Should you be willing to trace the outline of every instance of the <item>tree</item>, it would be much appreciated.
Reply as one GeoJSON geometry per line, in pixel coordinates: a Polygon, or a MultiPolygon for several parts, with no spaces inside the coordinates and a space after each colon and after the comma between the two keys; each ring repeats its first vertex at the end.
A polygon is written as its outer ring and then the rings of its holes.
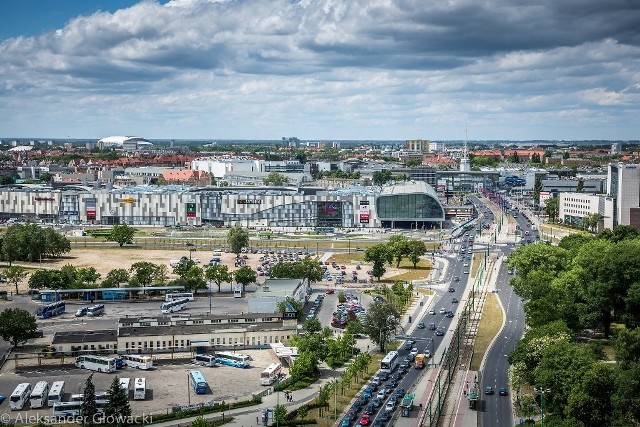
{"type": "Polygon", "coordinates": [[[42,172],[40,175],[40,181],[45,182],[50,182],[53,180],[53,176],[50,173],[46,172],[42,172]]]}
{"type": "Polygon", "coordinates": [[[255,283],[257,278],[256,273],[251,267],[245,265],[239,268],[233,272],[233,277],[237,283],[241,283],[244,292],[246,286],[252,283],[255,283]]]}
{"type": "Polygon", "coordinates": [[[28,280],[29,288],[32,289],[61,289],[65,288],[61,275],[59,270],[35,270],[30,276],[28,280]]]}
{"type": "Polygon", "coordinates": [[[405,166],[410,168],[421,165],[422,163],[422,161],[417,159],[409,159],[409,160],[405,162],[405,166]]]}
{"type": "Polygon", "coordinates": [[[156,266],[156,270],[153,274],[153,278],[152,279],[154,284],[158,286],[164,286],[168,281],[168,269],[167,265],[163,264],[161,264],[156,266]]]}
{"type": "Polygon", "coordinates": [[[34,316],[28,312],[28,311],[16,308],[8,308],[1,312],[0,313],[0,335],[4,340],[9,342],[13,347],[17,347],[19,345],[34,337],[37,327],[36,320],[34,316]]]}
{"type": "Polygon", "coordinates": [[[101,276],[94,267],[82,267],[77,270],[77,275],[78,285],[85,287],[94,287],[96,283],[100,278],[101,276]]]}
{"type": "Polygon", "coordinates": [[[369,309],[362,323],[364,333],[369,336],[374,343],[378,344],[382,353],[385,353],[387,344],[391,341],[395,335],[395,331],[399,320],[399,315],[392,305],[384,301],[379,302],[375,301],[370,304],[369,309]]]}
{"type": "Polygon", "coordinates": [[[375,185],[383,185],[393,179],[392,176],[391,172],[388,170],[384,170],[382,171],[377,171],[373,172],[372,177],[374,186],[375,185]]]}
{"type": "Polygon", "coordinates": [[[537,164],[541,163],[540,153],[533,153],[531,157],[531,163],[535,163],[537,164]]]}
{"type": "Polygon", "coordinates": [[[392,254],[389,251],[389,247],[385,244],[377,244],[370,247],[366,249],[364,256],[364,260],[367,262],[373,262],[372,275],[378,279],[378,282],[386,271],[385,263],[390,262],[392,258],[392,254]]]}
{"type": "Polygon", "coordinates": [[[286,313],[291,307],[296,313],[296,315],[299,319],[301,316],[303,307],[300,302],[291,297],[287,297],[286,299],[278,302],[277,307],[279,313],[286,313]]]}
{"type": "Polygon", "coordinates": [[[271,184],[277,186],[281,186],[288,183],[289,179],[284,175],[278,172],[270,172],[268,176],[267,177],[263,179],[263,184],[267,185],[271,184]]]}
{"type": "Polygon", "coordinates": [[[244,247],[248,246],[249,238],[249,233],[244,229],[238,226],[236,226],[228,230],[227,241],[229,245],[230,251],[238,256],[241,252],[244,247]]]}
{"type": "Polygon", "coordinates": [[[183,257],[177,265],[173,269],[173,273],[180,277],[182,279],[186,279],[190,269],[196,265],[195,261],[183,257]]]}
{"type": "Polygon", "coordinates": [[[11,283],[15,285],[15,291],[16,295],[20,294],[18,286],[21,281],[25,279],[28,275],[27,270],[21,267],[17,266],[11,266],[5,269],[4,273],[7,279],[8,283],[11,283]]]}
{"type": "Polygon", "coordinates": [[[558,220],[559,214],[559,198],[557,197],[552,197],[548,199],[547,198],[545,209],[546,213],[548,216],[550,221],[555,222],[558,220]]]}
{"type": "Polygon", "coordinates": [[[413,265],[413,268],[416,269],[421,257],[425,255],[427,251],[426,246],[424,242],[418,239],[410,239],[408,243],[408,254],[409,258],[413,265]]]}
{"type": "Polygon", "coordinates": [[[199,290],[207,289],[207,285],[204,279],[204,271],[200,266],[192,265],[188,270],[185,275],[176,281],[176,284],[182,284],[186,291],[190,291],[195,293],[199,290]]]}
{"type": "Polygon", "coordinates": [[[153,263],[145,261],[140,261],[133,264],[132,265],[129,270],[130,274],[130,284],[133,286],[141,286],[143,287],[151,285],[153,279],[157,271],[158,266],[153,263]]]}
{"type": "Polygon", "coordinates": [[[509,156],[508,159],[509,162],[514,163],[520,163],[520,159],[518,154],[517,151],[513,150],[509,156]]]}
{"type": "Polygon", "coordinates": [[[232,275],[229,271],[227,265],[218,264],[216,265],[210,265],[206,267],[205,271],[205,275],[206,279],[214,283],[218,288],[218,292],[222,291],[221,290],[221,285],[223,282],[230,283],[232,280],[232,275]]]}
{"type": "Polygon", "coordinates": [[[580,178],[578,181],[576,188],[576,192],[579,193],[585,192],[584,191],[584,179],[580,178]]]}
{"type": "Polygon", "coordinates": [[[2,240],[2,252],[3,258],[11,263],[16,260],[20,260],[32,262],[39,261],[44,257],[51,256],[56,257],[66,252],[70,251],[70,243],[64,236],[49,228],[45,229],[33,223],[26,224],[15,224],[10,226],[7,231],[2,240]]]}
{"type": "Polygon", "coordinates": [[[120,381],[117,375],[113,380],[109,389],[107,392],[107,403],[104,409],[104,414],[107,418],[116,420],[115,424],[119,426],[126,424],[126,419],[131,416],[131,410],[128,399],[128,390],[124,390],[120,385],[120,381]]]}
{"type": "Polygon", "coordinates": [[[114,225],[114,226],[107,238],[108,241],[113,241],[118,243],[121,248],[126,242],[127,244],[132,243],[132,240],[137,230],[125,224],[114,225]]]}
{"type": "Polygon", "coordinates": [[[115,287],[119,288],[121,283],[127,283],[130,277],[129,272],[125,269],[120,268],[118,269],[113,269],[108,272],[106,277],[102,284],[103,287],[115,287]]]}
{"type": "Polygon", "coordinates": [[[540,176],[536,176],[533,190],[534,206],[537,208],[540,204],[540,192],[541,192],[543,188],[542,181],[542,177],[540,176]]]}
{"type": "Polygon", "coordinates": [[[273,416],[275,423],[275,425],[286,425],[286,420],[288,413],[288,411],[285,405],[276,405],[273,412],[273,416]]]}
{"type": "Polygon", "coordinates": [[[93,425],[95,421],[96,414],[98,413],[97,409],[95,391],[95,387],[92,381],[93,373],[86,379],[83,395],[83,401],[80,410],[80,414],[83,418],[83,425],[93,425]]]}
{"type": "Polygon", "coordinates": [[[390,237],[388,244],[388,250],[391,255],[396,261],[396,268],[398,268],[403,258],[409,254],[410,249],[408,240],[404,234],[397,234],[390,237]]]}

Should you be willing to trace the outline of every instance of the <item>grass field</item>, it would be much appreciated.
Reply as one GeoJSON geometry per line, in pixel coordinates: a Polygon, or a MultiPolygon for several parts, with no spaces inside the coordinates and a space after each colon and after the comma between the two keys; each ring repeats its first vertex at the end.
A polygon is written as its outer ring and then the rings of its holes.
{"type": "Polygon", "coordinates": [[[356,262],[364,262],[364,252],[353,252],[351,253],[335,253],[327,260],[330,262],[335,262],[338,264],[348,264],[356,262]]]}
{"type": "Polygon", "coordinates": [[[493,293],[489,293],[485,302],[479,327],[476,338],[470,368],[472,370],[479,370],[482,359],[490,344],[501,328],[503,321],[503,313],[498,302],[497,296],[493,293]]]}
{"type": "Polygon", "coordinates": [[[413,264],[407,260],[403,260],[400,264],[400,269],[404,271],[402,273],[392,276],[384,278],[381,282],[388,283],[393,283],[396,281],[409,281],[421,279],[426,279],[429,275],[432,269],[432,264],[428,261],[421,259],[417,265],[416,264],[416,269],[413,268],[413,264]]]}

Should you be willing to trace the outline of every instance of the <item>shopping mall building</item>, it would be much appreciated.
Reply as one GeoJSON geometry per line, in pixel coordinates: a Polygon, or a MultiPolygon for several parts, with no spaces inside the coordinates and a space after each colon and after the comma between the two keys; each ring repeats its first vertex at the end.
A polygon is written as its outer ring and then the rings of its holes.
{"type": "Polygon", "coordinates": [[[357,187],[333,189],[306,187],[293,188],[285,187],[262,188],[240,187],[208,187],[200,188],[173,186],[143,186],[109,190],[75,186],[55,190],[47,187],[28,187],[12,186],[0,188],[0,219],[40,220],[46,223],[97,224],[107,225],[120,224],[155,226],[189,225],[198,226],[209,224],[220,226],[268,227],[421,228],[440,226],[445,219],[445,213],[433,188],[425,182],[411,181],[382,187],[357,187]]]}

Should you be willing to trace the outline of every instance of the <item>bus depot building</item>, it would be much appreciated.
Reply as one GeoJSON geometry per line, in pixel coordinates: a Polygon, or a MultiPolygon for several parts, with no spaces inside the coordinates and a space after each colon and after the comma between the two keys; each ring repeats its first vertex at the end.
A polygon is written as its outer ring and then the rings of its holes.
{"type": "Polygon", "coordinates": [[[409,181],[385,186],[357,186],[346,188],[288,187],[203,187],[199,188],[176,186],[135,186],[116,189],[94,189],[77,185],[55,190],[49,187],[23,187],[14,185],[0,188],[0,218],[18,218],[40,220],[46,223],[56,223],[108,225],[119,224],[146,226],[202,225],[260,227],[336,227],[340,228],[425,227],[440,225],[445,219],[444,211],[432,186],[422,181],[409,181]]]}
{"type": "Polygon", "coordinates": [[[287,342],[296,331],[296,319],[290,319],[280,313],[246,314],[232,315],[183,315],[148,317],[127,317],[119,319],[117,330],[62,332],[55,332],[50,345],[57,355],[97,354],[96,353],[144,354],[223,350],[258,349],[269,348],[270,344],[287,342]]]}

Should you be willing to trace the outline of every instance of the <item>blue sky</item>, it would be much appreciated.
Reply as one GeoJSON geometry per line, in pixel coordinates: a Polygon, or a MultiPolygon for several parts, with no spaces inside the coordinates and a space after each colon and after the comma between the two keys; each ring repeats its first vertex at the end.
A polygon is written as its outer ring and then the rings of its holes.
{"type": "Polygon", "coordinates": [[[636,0],[449,0],[177,0],[136,2],[121,0],[0,0],[0,137],[68,138],[98,138],[119,134],[178,139],[278,139],[285,135],[306,139],[462,139],[467,128],[471,140],[494,139],[640,139],[640,3],[636,0]]]}

